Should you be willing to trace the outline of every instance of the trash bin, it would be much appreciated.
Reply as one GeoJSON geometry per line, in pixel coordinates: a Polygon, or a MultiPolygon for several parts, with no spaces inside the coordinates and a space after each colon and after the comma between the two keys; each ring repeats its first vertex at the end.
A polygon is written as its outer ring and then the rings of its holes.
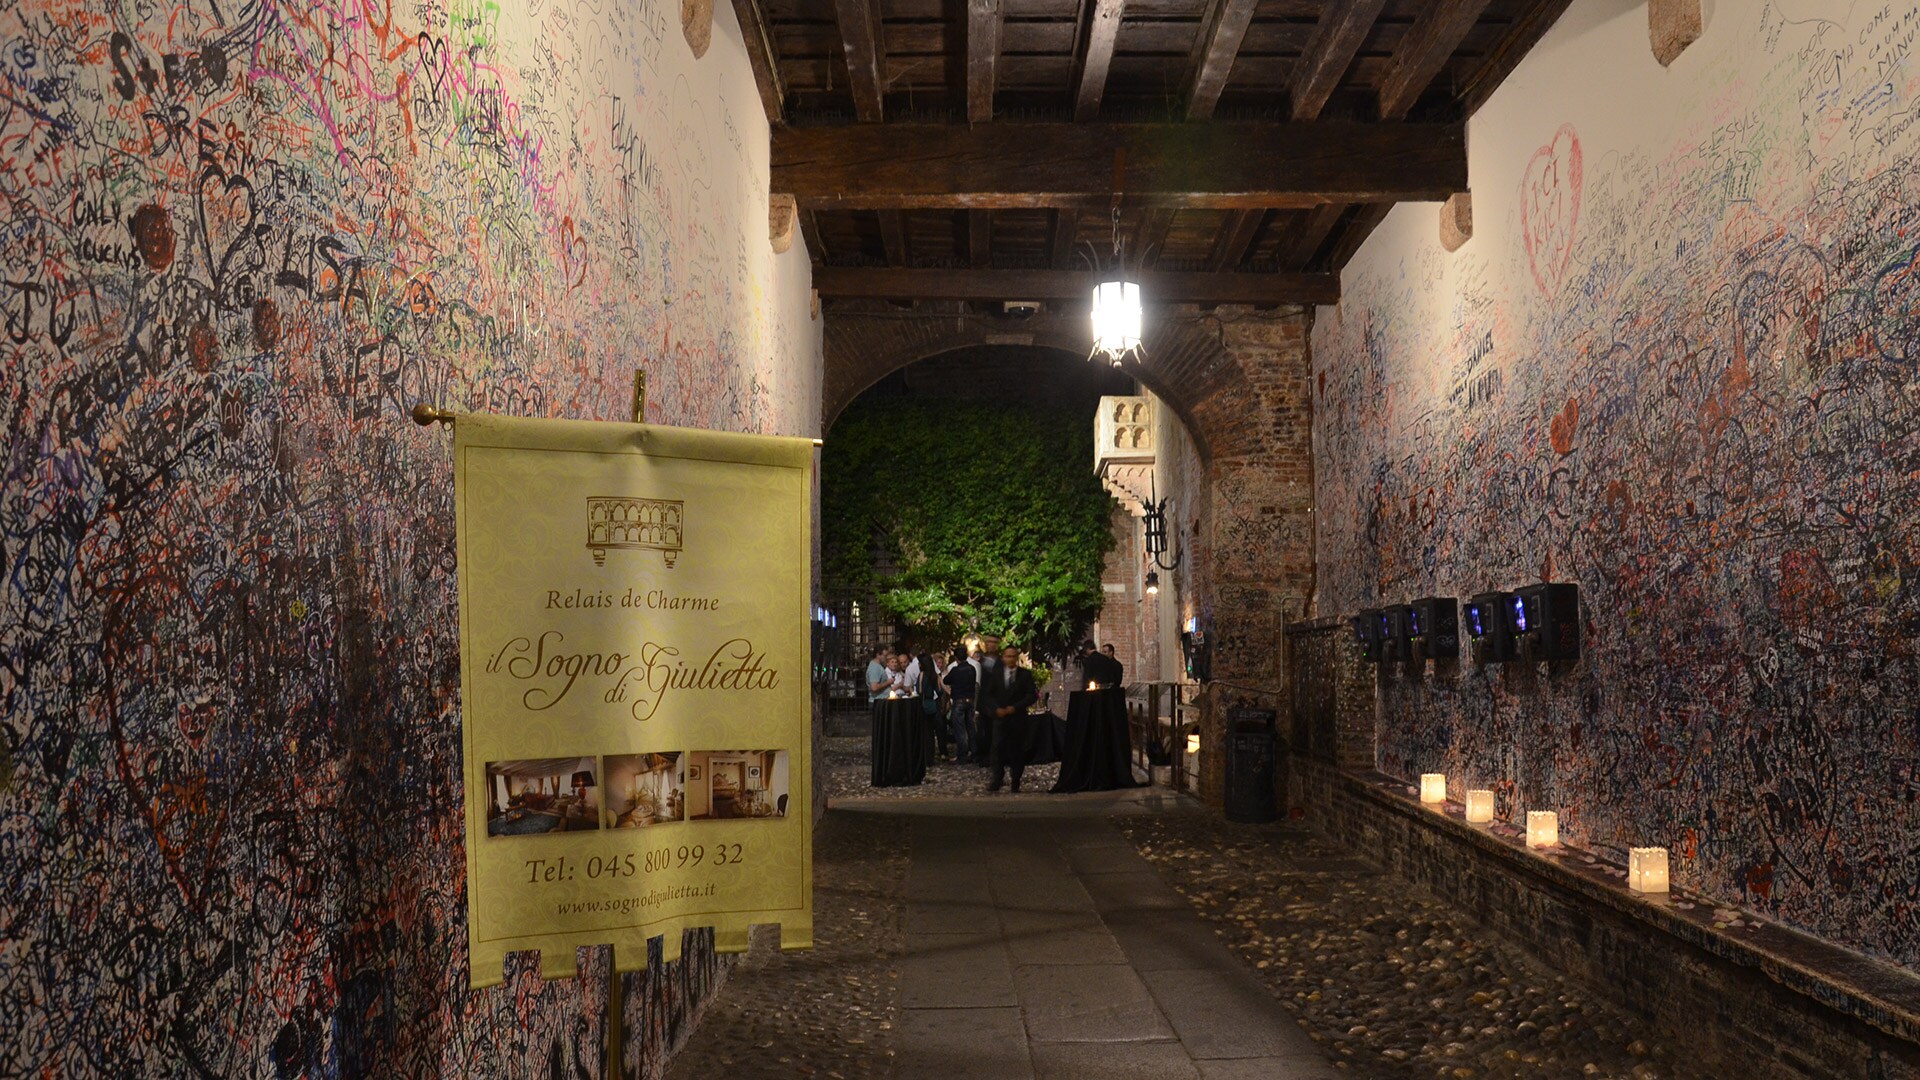
{"type": "Polygon", "coordinates": [[[1274,805],[1274,781],[1276,745],[1270,722],[1256,726],[1251,722],[1234,722],[1232,731],[1227,734],[1224,804],[1226,819],[1239,823],[1264,823],[1274,821],[1277,816],[1274,805]]]}

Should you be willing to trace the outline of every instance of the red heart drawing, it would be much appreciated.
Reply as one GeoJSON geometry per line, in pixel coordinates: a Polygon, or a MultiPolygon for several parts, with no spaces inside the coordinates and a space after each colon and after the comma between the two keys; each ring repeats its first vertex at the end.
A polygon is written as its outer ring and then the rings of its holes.
{"type": "Polygon", "coordinates": [[[1578,424],[1579,412],[1576,399],[1569,398],[1563,410],[1552,418],[1549,431],[1551,445],[1559,456],[1565,456],[1571,453],[1573,448],[1573,440],[1578,424]]]}
{"type": "Polygon", "coordinates": [[[1521,213],[1524,239],[1534,280],[1544,296],[1552,297],[1561,285],[1573,247],[1579,215],[1583,179],[1581,145],[1573,126],[1563,125],[1549,144],[1538,149],[1527,165],[1521,185],[1521,213]]]}

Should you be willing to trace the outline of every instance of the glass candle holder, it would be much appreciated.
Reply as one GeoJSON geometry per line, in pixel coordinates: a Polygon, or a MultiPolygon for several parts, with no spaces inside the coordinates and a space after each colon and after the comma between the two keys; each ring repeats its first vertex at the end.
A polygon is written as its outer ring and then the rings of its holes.
{"type": "Polygon", "coordinates": [[[1668,851],[1663,847],[1630,847],[1628,882],[1630,890],[1643,893],[1667,893],[1669,889],[1668,851]]]}
{"type": "Polygon", "coordinates": [[[1423,773],[1420,778],[1420,799],[1423,804],[1443,804],[1446,800],[1446,776],[1441,773],[1423,773]]]}
{"type": "Polygon", "coordinates": [[[1489,823],[1494,819],[1495,805],[1494,793],[1490,790],[1475,789],[1466,791],[1465,802],[1465,819],[1471,823],[1489,823]]]}
{"type": "Polygon", "coordinates": [[[1527,816],[1527,846],[1535,848],[1549,847],[1558,843],[1557,813],[1553,811],[1528,811],[1527,816]]]}

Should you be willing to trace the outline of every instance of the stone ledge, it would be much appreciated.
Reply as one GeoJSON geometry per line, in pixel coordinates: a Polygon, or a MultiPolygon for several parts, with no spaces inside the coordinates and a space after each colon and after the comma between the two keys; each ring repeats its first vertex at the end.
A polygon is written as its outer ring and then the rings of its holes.
{"type": "MultiPolygon", "coordinates": [[[[1420,805],[1406,782],[1375,772],[1348,771],[1296,757],[1288,762],[1297,779],[1337,801],[1345,797],[1427,833],[1441,844],[1465,849],[1535,893],[1555,894],[1605,911],[1643,930],[1656,946],[1662,938],[1693,947],[1730,966],[1755,973],[1797,997],[1861,1023],[1904,1044],[1899,1057],[1920,1061],[1920,976],[1736,908],[1739,920],[1755,929],[1736,931],[1715,928],[1715,913],[1728,907],[1685,890],[1662,897],[1633,893],[1624,886],[1624,869],[1582,850],[1562,847],[1559,855],[1541,855],[1524,847],[1524,831],[1507,825],[1497,830],[1465,823],[1458,803],[1439,811],[1420,805]]],[[[1337,813],[1338,806],[1314,807],[1337,813]]]]}

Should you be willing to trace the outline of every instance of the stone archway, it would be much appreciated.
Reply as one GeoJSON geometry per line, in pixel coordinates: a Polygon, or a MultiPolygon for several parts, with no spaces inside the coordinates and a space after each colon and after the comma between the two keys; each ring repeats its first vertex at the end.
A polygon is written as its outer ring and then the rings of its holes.
{"type": "MultiPolygon", "coordinates": [[[[1201,766],[1203,786],[1213,800],[1220,796],[1224,705],[1243,700],[1279,708],[1283,671],[1279,644],[1285,624],[1310,616],[1314,575],[1311,363],[1307,344],[1312,310],[1294,306],[1270,311],[1222,306],[1211,311],[1183,308],[1151,313],[1144,359],[1124,367],[1165,402],[1186,428],[1199,457],[1198,491],[1183,493],[1192,518],[1181,523],[1189,561],[1182,571],[1182,590],[1210,636],[1211,672],[1201,766]]],[[[961,304],[920,306],[910,310],[874,304],[836,309],[826,317],[822,430],[865,389],[902,367],[948,352],[987,345],[1041,346],[1083,355],[1091,348],[1085,315],[1043,313],[1019,320],[980,314],[961,304]]]]}

